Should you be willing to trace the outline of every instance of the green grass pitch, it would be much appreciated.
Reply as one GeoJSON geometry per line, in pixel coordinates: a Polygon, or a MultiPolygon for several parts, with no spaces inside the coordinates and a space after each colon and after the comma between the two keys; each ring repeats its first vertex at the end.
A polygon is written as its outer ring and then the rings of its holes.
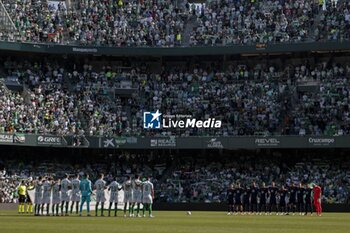
{"type": "Polygon", "coordinates": [[[192,216],[188,216],[185,211],[169,212],[171,211],[154,211],[155,218],[123,218],[120,211],[118,217],[79,217],[74,215],[66,217],[37,217],[26,215],[19,215],[14,211],[0,211],[0,233],[29,233],[33,232],[38,233],[81,233],[118,232],[153,233],[218,233],[255,233],[259,232],[274,233],[288,232],[293,233],[343,233],[350,232],[350,214],[344,213],[324,213],[323,217],[309,216],[254,216],[228,216],[223,212],[192,212],[192,216]]]}

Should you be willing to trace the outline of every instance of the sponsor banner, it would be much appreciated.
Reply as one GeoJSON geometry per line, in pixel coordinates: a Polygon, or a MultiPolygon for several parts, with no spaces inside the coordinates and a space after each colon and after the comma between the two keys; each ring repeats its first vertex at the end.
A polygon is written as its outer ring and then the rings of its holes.
{"type": "Polygon", "coordinates": [[[210,139],[206,141],[206,147],[208,148],[223,149],[224,147],[222,140],[219,139],[221,138],[210,138],[210,139]]]}
{"type": "Polygon", "coordinates": [[[122,145],[126,144],[126,139],[124,138],[104,138],[103,141],[103,145],[101,145],[105,148],[118,148],[122,145]]]}
{"type": "Polygon", "coordinates": [[[77,47],[73,47],[72,50],[73,52],[84,53],[97,53],[98,51],[98,49],[96,48],[89,48],[77,47]]]}
{"type": "Polygon", "coordinates": [[[252,145],[249,145],[250,139],[245,137],[242,138],[238,137],[205,137],[203,138],[202,139],[202,148],[211,149],[239,149],[243,148],[252,147],[252,145]]]}
{"type": "Polygon", "coordinates": [[[177,146],[176,139],[175,137],[168,137],[166,138],[156,138],[150,139],[150,146],[151,148],[160,147],[166,147],[175,148],[177,146]]]}
{"type": "Polygon", "coordinates": [[[37,144],[40,145],[50,145],[61,146],[62,144],[62,138],[59,136],[49,136],[39,135],[41,136],[37,136],[37,144]]]}
{"type": "Polygon", "coordinates": [[[13,143],[13,135],[9,134],[0,134],[0,143],[13,143]]]}
{"type": "Polygon", "coordinates": [[[262,138],[255,138],[254,142],[255,144],[255,146],[260,147],[276,147],[280,146],[280,142],[281,143],[279,138],[273,137],[266,137],[262,138]]]}
{"type": "Polygon", "coordinates": [[[13,135],[13,142],[15,143],[24,144],[26,141],[26,136],[23,134],[17,134],[17,133],[13,135]]]}
{"type": "MultiPolygon", "coordinates": [[[[91,148],[97,148],[145,149],[159,149],[163,148],[174,149],[229,149],[233,150],[238,149],[280,148],[340,148],[350,148],[350,136],[332,136],[328,137],[324,136],[281,136],[259,137],[235,136],[237,137],[180,137],[109,137],[101,137],[87,136],[82,145],[91,148]]],[[[14,144],[18,146],[72,146],[74,142],[74,136],[65,136],[63,137],[50,135],[20,134],[10,134],[0,133],[0,144],[14,144]]]]}
{"type": "Polygon", "coordinates": [[[314,147],[312,146],[328,147],[335,146],[336,144],[336,137],[308,137],[307,140],[308,145],[314,147]]]}
{"type": "Polygon", "coordinates": [[[138,142],[138,138],[136,137],[120,137],[116,138],[102,138],[101,145],[101,147],[106,148],[117,148],[124,147],[122,148],[128,147],[132,148],[134,145],[132,144],[137,144],[138,142]]]}

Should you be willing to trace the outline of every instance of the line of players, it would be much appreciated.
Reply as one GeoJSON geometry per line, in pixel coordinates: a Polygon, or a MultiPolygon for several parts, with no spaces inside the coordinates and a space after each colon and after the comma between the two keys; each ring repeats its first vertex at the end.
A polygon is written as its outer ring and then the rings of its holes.
{"type": "Polygon", "coordinates": [[[276,187],[275,182],[272,182],[271,186],[266,186],[264,182],[260,188],[254,181],[252,186],[241,187],[240,183],[237,183],[235,187],[232,183],[229,187],[227,191],[228,215],[241,213],[242,214],[257,214],[262,215],[263,213],[271,215],[274,210],[277,215],[289,215],[291,212],[294,216],[296,211],[301,215],[306,215],[310,212],[313,215],[313,205],[318,216],[321,216],[322,212],[321,201],[321,188],[314,184],[307,185],[299,184],[299,186],[292,184],[288,188],[283,185],[280,188],[276,187]]]}
{"type": "Polygon", "coordinates": [[[106,188],[110,192],[110,196],[108,212],[108,216],[111,216],[111,212],[114,202],[114,216],[117,216],[118,192],[123,189],[124,193],[124,217],[126,217],[127,207],[128,206],[129,217],[141,217],[140,212],[140,204],[143,204],[143,217],[145,217],[145,212],[148,208],[150,218],[153,217],[152,212],[152,205],[154,197],[154,187],[150,180],[150,177],[141,181],[140,176],[135,176],[135,180],[128,176],[122,185],[118,183],[116,178],[107,186],[102,173],[98,180],[92,185],[88,174],[84,174],[80,180],[79,174],[71,178],[68,174],[62,180],[58,179],[55,180],[51,177],[40,177],[34,181],[34,213],[36,216],[43,215],[45,206],[46,208],[46,215],[50,217],[50,203],[51,205],[51,214],[53,215],[59,216],[59,210],[61,210],[61,216],[68,216],[69,203],[71,202],[70,209],[70,214],[72,214],[75,205],[75,213],[82,215],[83,205],[87,203],[87,215],[90,216],[90,197],[95,194],[96,196],[95,216],[98,216],[98,209],[100,205],[101,216],[104,216],[104,205],[106,201],[105,192],[106,188]],[[134,214],[134,209],[136,205],[136,214],[134,214]],[[92,191],[94,186],[95,193],[92,191]]]}

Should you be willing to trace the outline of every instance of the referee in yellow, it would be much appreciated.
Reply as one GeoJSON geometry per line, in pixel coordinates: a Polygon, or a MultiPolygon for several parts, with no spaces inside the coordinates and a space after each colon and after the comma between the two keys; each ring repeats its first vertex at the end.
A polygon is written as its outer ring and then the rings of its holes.
{"type": "Polygon", "coordinates": [[[22,180],[20,185],[18,187],[19,202],[18,211],[19,214],[24,213],[25,213],[25,206],[26,198],[27,188],[25,184],[24,180],[22,180]]]}

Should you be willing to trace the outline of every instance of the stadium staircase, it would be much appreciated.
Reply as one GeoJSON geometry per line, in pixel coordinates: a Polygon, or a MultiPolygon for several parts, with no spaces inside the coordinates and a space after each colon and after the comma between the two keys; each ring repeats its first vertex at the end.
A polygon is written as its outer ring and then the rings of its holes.
{"type": "MultiPolygon", "coordinates": [[[[78,0],[65,0],[66,7],[67,13],[72,11],[73,12],[77,10],[75,9],[79,9],[79,5],[80,1],[78,0]]],[[[71,40],[67,26],[67,24],[64,24],[62,25],[63,29],[63,42],[66,43],[70,43],[71,41],[71,40]]],[[[59,15],[63,18],[61,19],[66,19],[66,15],[62,13],[59,15]]]]}
{"type": "MultiPolygon", "coordinates": [[[[189,46],[190,39],[191,33],[197,25],[196,16],[192,15],[189,16],[188,7],[187,9],[189,2],[186,0],[174,0],[173,3],[177,9],[178,9],[182,12],[183,12],[182,16],[181,16],[184,21],[184,29],[182,35],[182,40],[181,42],[183,46],[189,46]]],[[[199,0],[201,1],[203,0],[199,0]]]]}
{"type": "Polygon", "coordinates": [[[81,123],[81,126],[86,133],[87,131],[87,134],[89,134],[88,129],[88,121],[87,117],[80,109],[79,107],[78,116],[78,117],[81,123]]]}
{"type": "Polygon", "coordinates": [[[319,10],[317,15],[314,17],[314,21],[312,26],[309,28],[308,33],[309,37],[313,39],[316,39],[315,31],[318,30],[318,28],[317,30],[319,23],[320,25],[321,18],[321,14],[322,10],[319,10]]]}
{"type": "MultiPolygon", "coordinates": [[[[292,71],[292,67],[286,67],[283,73],[279,74],[278,78],[279,82],[285,83],[285,87],[284,92],[279,94],[278,98],[278,102],[282,103],[282,105],[280,109],[279,121],[280,123],[275,131],[281,133],[286,127],[285,120],[289,113],[294,107],[296,103],[297,95],[297,90],[293,87],[295,86],[287,84],[289,79],[290,81],[293,75],[290,72],[291,69],[292,71]]],[[[279,65],[283,65],[282,63],[279,65]]]]}
{"type": "MultiPolygon", "coordinates": [[[[67,26],[67,24],[65,23],[63,23],[62,28],[62,39],[63,41],[61,42],[65,43],[69,42],[70,38],[69,33],[67,26]]],[[[67,17],[67,14],[66,16],[67,10],[64,14],[64,12],[60,12],[60,16],[65,22],[67,17]]]]}
{"type": "MultiPolygon", "coordinates": [[[[314,40],[316,40],[319,39],[315,37],[315,31],[319,29],[317,29],[321,21],[321,16],[323,11],[322,9],[318,9],[318,11],[314,18],[314,20],[313,25],[309,28],[308,33],[309,37],[313,39],[314,40]]],[[[343,3],[349,0],[338,0],[337,3],[338,6],[343,3]]],[[[331,4],[328,0],[328,3],[326,4],[331,4]]],[[[330,5],[327,5],[327,10],[329,6],[330,5]]]]}
{"type": "Polygon", "coordinates": [[[25,103],[29,105],[30,103],[31,105],[31,96],[32,92],[30,90],[27,86],[23,84],[23,89],[22,96],[24,100],[25,103]]]}
{"type": "MultiPolygon", "coordinates": [[[[0,0],[0,32],[5,32],[2,34],[8,34],[6,33],[10,32],[14,33],[14,40],[19,37],[20,33],[18,29],[16,27],[10,16],[5,7],[2,1],[0,0]]],[[[0,40],[4,40],[4,39],[8,40],[10,38],[1,38],[0,36],[0,40]]]]}
{"type": "Polygon", "coordinates": [[[278,125],[277,132],[281,132],[286,128],[285,123],[285,121],[286,117],[287,117],[292,105],[295,104],[295,101],[293,101],[295,93],[294,90],[290,89],[290,87],[285,88],[285,92],[279,96],[279,101],[284,104],[280,110],[280,114],[279,118],[280,124],[278,125]]]}
{"type": "Polygon", "coordinates": [[[192,33],[194,29],[197,25],[196,17],[195,16],[191,16],[190,18],[186,20],[185,26],[183,34],[183,38],[182,42],[183,46],[189,46],[191,35],[191,31],[192,33]]]}
{"type": "Polygon", "coordinates": [[[9,92],[9,90],[6,86],[4,82],[4,79],[0,78],[0,90],[4,91],[5,92],[9,92]]]}
{"type": "MultiPolygon", "coordinates": [[[[81,124],[81,126],[85,132],[87,132],[88,126],[88,119],[86,115],[82,112],[81,108],[78,108],[78,118],[81,124]]],[[[66,89],[71,92],[75,92],[75,89],[73,84],[72,84],[70,79],[66,76],[64,76],[64,80],[63,84],[66,89]]],[[[77,106],[78,106],[78,99],[75,98],[74,101],[74,105],[77,106]]]]}

